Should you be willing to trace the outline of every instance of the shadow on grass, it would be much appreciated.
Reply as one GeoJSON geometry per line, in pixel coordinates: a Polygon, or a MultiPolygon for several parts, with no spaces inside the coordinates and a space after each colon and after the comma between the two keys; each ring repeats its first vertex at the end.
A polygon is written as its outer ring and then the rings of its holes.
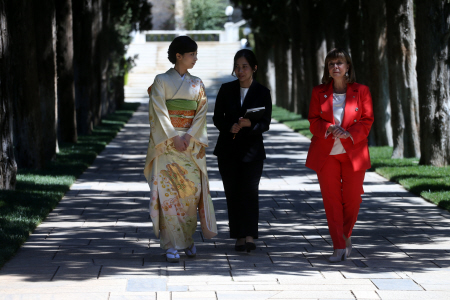
{"type": "Polygon", "coordinates": [[[309,126],[309,121],[301,116],[295,113],[289,111],[283,108],[278,107],[274,105],[273,107],[272,118],[277,120],[278,122],[283,123],[295,131],[300,133],[308,138],[312,138],[312,134],[310,133],[309,126]]]}
{"type": "Polygon", "coordinates": [[[450,200],[441,200],[440,202],[439,200],[439,204],[438,206],[446,210],[450,211],[450,200]]]}
{"type": "MultiPolygon", "coordinates": [[[[373,171],[380,168],[391,167],[400,167],[404,168],[411,167],[416,167],[417,165],[418,164],[414,164],[410,161],[409,160],[397,159],[391,161],[387,159],[377,159],[375,156],[374,158],[371,154],[371,166],[370,171],[373,171]]],[[[369,147],[372,148],[376,148],[374,147],[369,147]]]]}
{"type": "Polygon", "coordinates": [[[127,122],[140,103],[126,103],[114,113],[105,117],[99,125],[94,128],[92,135],[80,136],[77,143],[60,143],[60,151],[55,160],[50,162],[43,170],[19,169],[17,177],[16,191],[0,191],[0,267],[9,260],[34,230],[56,206],[70,187],[89,165],[91,165],[95,158],[116,135],[127,122]]]}

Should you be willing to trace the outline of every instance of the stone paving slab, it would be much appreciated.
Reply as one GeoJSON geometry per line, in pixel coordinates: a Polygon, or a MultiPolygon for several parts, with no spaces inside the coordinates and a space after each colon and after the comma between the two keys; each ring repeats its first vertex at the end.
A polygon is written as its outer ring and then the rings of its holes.
{"type": "Polygon", "coordinates": [[[314,172],[304,167],[310,140],[274,121],[265,137],[267,155],[260,187],[260,237],[256,242],[258,249],[249,254],[234,252],[234,241],[228,238],[228,224],[225,198],[216,160],[212,153],[218,134],[211,121],[213,104],[208,115],[208,132],[211,146],[206,150],[211,193],[215,207],[219,233],[213,240],[205,240],[198,230],[194,236],[198,251],[197,259],[190,259],[181,252],[181,262],[174,264],[166,262],[158,240],[154,236],[148,212],[149,188],[142,173],[149,133],[147,106],[143,104],[124,128],[96,159],[94,163],[76,182],[58,205],[35,231],[13,259],[0,270],[0,299],[107,299],[112,300],[137,299],[173,300],[184,299],[258,299],[450,299],[450,214],[408,192],[402,187],[371,172],[366,173],[363,200],[352,240],[354,244],[351,259],[331,265],[326,258],[333,252],[317,178],[314,172]]]}

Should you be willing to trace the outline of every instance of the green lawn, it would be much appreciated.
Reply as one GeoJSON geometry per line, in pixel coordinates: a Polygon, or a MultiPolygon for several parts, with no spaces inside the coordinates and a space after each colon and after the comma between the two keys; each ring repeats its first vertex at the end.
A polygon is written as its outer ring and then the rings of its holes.
{"type": "Polygon", "coordinates": [[[276,119],[276,120],[285,124],[289,127],[307,137],[311,139],[312,135],[309,129],[309,120],[302,118],[302,116],[295,113],[289,111],[285,109],[274,105],[272,112],[272,118],[276,119]]]}
{"type": "Polygon", "coordinates": [[[57,156],[56,160],[50,163],[42,170],[35,170],[19,169],[17,177],[16,191],[0,191],[0,267],[11,258],[37,226],[59,202],[75,181],[92,162],[95,158],[116,135],[119,130],[124,126],[139,105],[138,103],[125,103],[119,110],[103,119],[101,124],[95,127],[91,135],[80,136],[77,144],[70,143],[60,144],[60,152],[57,156]]]}
{"type": "MultiPolygon", "coordinates": [[[[418,165],[419,159],[391,159],[392,151],[392,147],[369,147],[372,166],[371,170],[378,173],[391,181],[399,183],[414,194],[419,195],[442,208],[450,211],[450,167],[442,167],[424,166],[418,165]]],[[[309,124],[308,120],[302,118],[301,116],[276,106],[273,106],[273,118],[285,124],[296,131],[310,138],[313,137],[309,130],[309,124]]]]}

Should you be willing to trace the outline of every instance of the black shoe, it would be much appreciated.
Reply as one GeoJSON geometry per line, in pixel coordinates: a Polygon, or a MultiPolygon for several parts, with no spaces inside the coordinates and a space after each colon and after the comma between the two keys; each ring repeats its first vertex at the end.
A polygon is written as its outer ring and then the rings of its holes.
{"type": "Polygon", "coordinates": [[[255,250],[256,248],[256,244],[251,242],[246,242],[245,247],[248,254],[251,250],[255,250]]]}
{"type": "Polygon", "coordinates": [[[242,252],[246,250],[246,246],[245,244],[241,245],[238,245],[236,242],[235,247],[235,251],[240,252],[242,252]]]}

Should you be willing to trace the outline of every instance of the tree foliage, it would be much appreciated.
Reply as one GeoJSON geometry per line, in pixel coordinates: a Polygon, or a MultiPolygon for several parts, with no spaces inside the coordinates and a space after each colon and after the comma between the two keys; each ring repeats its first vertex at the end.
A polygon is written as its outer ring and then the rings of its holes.
{"type": "Polygon", "coordinates": [[[135,65],[132,57],[125,58],[126,46],[130,44],[132,39],[130,33],[134,30],[138,30],[143,31],[152,29],[151,16],[151,4],[145,0],[129,0],[127,1],[111,1],[110,14],[111,12],[111,25],[109,29],[109,58],[110,62],[108,74],[111,79],[109,86],[109,90],[118,93],[119,102],[123,100],[123,79],[126,73],[135,65]]]}
{"type": "Polygon", "coordinates": [[[127,72],[132,65],[131,58],[127,58],[129,63],[120,60],[124,59],[126,52],[126,46],[131,43],[132,38],[129,34],[134,30],[138,30],[143,31],[152,29],[151,16],[151,9],[152,5],[148,2],[144,0],[130,0],[128,1],[111,1],[111,25],[109,35],[110,33],[110,59],[113,61],[114,65],[111,69],[111,74],[114,76],[122,76],[127,72]]]}
{"type": "Polygon", "coordinates": [[[186,8],[184,17],[185,25],[187,30],[218,30],[223,29],[223,24],[226,20],[225,11],[226,4],[220,0],[191,0],[188,7],[186,8]]]}

